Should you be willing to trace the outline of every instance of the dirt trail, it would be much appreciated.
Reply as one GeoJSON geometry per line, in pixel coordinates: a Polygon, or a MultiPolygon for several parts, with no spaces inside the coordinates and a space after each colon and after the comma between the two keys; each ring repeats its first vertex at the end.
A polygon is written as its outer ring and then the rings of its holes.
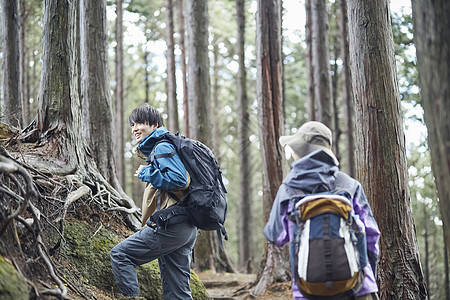
{"type": "Polygon", "coordinates": [[[213,274],[209,272],[202,272],[197,274],[205,286],[209,295],[215,300],[247,300],[251,299],[266,300],[276,299],[279,300],[291,300],[292,298],[290,283],[277,283],[271,286],[265,294],[261,296],[255,296],[250,294],[250,291],[245,289],[256,279],[256,274],[245,274],[221,273],[213,274]]]}

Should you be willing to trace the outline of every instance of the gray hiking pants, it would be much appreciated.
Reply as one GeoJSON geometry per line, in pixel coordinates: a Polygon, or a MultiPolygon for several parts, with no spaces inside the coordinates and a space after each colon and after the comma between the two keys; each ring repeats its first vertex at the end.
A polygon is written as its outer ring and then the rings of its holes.
{"type": "Polygon", "coordinates": [[[135,267],[157,259],[160,267],[164,299],[170,300],[175,299],[192,299],[189,283],[190,277],[190,267],[192,251],[197,235],[197,228],[193,225],[187,222],[169,225],[166,231],[163,227],[158,229],[146,226],[114,247],[110,253],[112,267],[118,288],[126,296],[139,296],[139,287],[135,267]]]}

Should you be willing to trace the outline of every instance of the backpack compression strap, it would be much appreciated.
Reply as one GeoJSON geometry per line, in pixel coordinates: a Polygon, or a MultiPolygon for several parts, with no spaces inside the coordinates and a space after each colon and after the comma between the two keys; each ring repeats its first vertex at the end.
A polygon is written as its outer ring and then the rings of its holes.
{"type": "Polygon", "coordinates": [[[155,150],[157,145],[163,142],[166,142],[172,145],[168,140],[163,140],[165,139],[158,141],[153,148],[149,157],[146,158],[146,162],[150,164],[156,159],[162,158],[166,158],[171,157],[177,153],[175,149],[170,152],[166,153],[158,154],[155,155],[155,150]]]}

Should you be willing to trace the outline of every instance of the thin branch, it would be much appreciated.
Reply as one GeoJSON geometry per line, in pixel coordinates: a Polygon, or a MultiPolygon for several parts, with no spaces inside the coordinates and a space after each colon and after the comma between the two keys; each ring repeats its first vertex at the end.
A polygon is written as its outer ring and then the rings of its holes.
{"type": "Polygon", "coordinates": [[[103,225],[101,222],[99,227],[94,233],[91,237],[91,239],[100,231],[103,226],[103,225]]]}

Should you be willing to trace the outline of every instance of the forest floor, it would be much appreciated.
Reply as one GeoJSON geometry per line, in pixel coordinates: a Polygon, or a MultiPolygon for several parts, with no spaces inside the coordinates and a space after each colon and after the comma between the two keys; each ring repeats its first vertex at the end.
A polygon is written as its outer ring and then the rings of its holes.
{"type": "Polygon", "coordinates": [[[280,283],[276,283],[271,286],[264,295],[257,296],[250,294],[250,285],[256,278],[256,274],[221,273],[199,272],[197,274],[202,282],[205,286],[208,293],[213,300],[245,300],[249,299],[268,300],[276,299],[279,300],[292,300],[292,295],[291,286],[290,282],[280,283]]]}

